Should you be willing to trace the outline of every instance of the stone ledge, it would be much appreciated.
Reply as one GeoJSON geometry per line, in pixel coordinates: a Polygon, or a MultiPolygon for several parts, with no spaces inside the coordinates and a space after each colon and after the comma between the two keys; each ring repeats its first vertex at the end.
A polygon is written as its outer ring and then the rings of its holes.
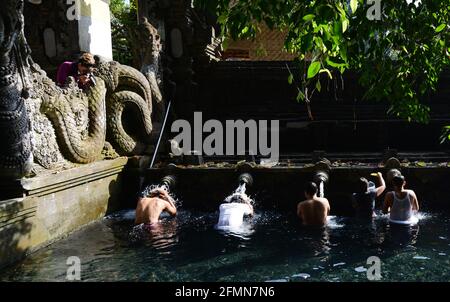
{"type": "Polygon", "coordinates": [[[112,160],[106,160],[77,167],[57,173],[19,180],[18,192],[23,192],[23,197],[0,200],[0,268],[13,263],[32,252],[57,240],[86,225],[103,217],[108,213],[121,207],[120,196],[124,187],[122,173],[129,160],[125,156],[112,160]]]}
{"type": "Polygon", "coordinates": [[[55,173],[50,175],[40,176],[32,178],[25,178],[20,181],[23,188],[27,193],[26,195],[30,196],[33,195],[40,196],[53,193],[68,188],[76,186],[119,173],[121,172],[128,161],[128,157],[120,157],[116,159],[100,161],[55,173]]]}

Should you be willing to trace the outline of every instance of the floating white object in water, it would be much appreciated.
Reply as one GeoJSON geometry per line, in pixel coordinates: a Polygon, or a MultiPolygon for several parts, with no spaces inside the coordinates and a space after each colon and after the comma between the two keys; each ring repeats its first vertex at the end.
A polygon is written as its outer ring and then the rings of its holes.
{"type": "Polygon", "coordinates": [[[306,273],[298,273],[300,274],[295,274],[291,276],[294,278],[301,278],[306,279],[310,277],[310,275],[306,273]]]}
{"type": "Polygon", "coordinates": [[[362,266],[358,266],[360,267],[356,267],[355,270],[355,271],[359,273],[366,272],[367,270],[368,269],[362,266]]]}
{"type": "Polygon", "coordinates": [[[439,253],[440,256],[446,256],[446,253],[441,253],[443,252],[439,253]]]}
{"type": "Polygon", "coordinates": [[[439,236],[439,239],[443,240],[447,240],[447,237],[441,236],[439,236]]]}
{"type": "Polygon", "coordinates": [[[276,279],[272,280],[268,280],[265,282],[288,282],[288,280],[286,279],[276,279]]]}
{"type": "Polygon", "coordinates": [[[333,267],[345,265],[345,263],[344,262],[340,262],[340,263],[333,264],[333,267]]]}
{"type": "Polygon", "coordinates": [[[430,258],[429,257],[421,256],[414,256],[413,259],[422,260],[429,260],[430,258]]]}

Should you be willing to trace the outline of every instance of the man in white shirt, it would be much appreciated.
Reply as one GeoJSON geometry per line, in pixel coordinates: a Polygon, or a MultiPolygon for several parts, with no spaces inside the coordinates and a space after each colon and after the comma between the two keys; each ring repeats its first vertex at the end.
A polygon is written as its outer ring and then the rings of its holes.
{"type": "Polygon", "coordinates": [[[230,197],[226,199],[224,203],[220,205],[219,210],[220,211],[218,224],[217,225],[218,228],[234,228],[242,226],[244,216],[247,215],[253,216],[254,212],[253,207],[251,204],[251,199],[247,195],[240,193],[235,193],[230,197]]]}

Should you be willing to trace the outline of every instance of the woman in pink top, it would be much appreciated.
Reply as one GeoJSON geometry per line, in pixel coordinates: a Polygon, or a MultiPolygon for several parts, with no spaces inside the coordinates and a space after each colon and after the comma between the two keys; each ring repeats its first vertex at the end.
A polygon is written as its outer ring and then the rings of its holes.
{"type": "Polygon", "coordinates": [[[57,76],[57,83],[61,88],[65,85],[68,77],[72,76],[78,84],[79,88],[84,89],[88,88],[91,84],[95,84],[95,80],[92,74],[95,64],[95,60],[92,54],[88,53],[84,53],[76,62],[70,62],[68,61],[61,64],[58,69],[57,76]]]}

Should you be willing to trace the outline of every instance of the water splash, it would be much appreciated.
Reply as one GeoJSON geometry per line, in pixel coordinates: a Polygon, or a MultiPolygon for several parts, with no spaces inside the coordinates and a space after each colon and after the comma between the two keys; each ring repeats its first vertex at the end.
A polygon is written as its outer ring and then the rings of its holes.
{"type": "Polygon", "coordinates": [[[182,205],[182,201],[175,196],[165,184],[161,185],[159,184],[157,185],[153,184],[148,186],[142,191],[141,195],[147,197],[154,191],[160,189],[165,190],[173,200],[175,204],[176,208],[180,208],[182,205]]]}
{"type": "Polygon", "coordinates": [[[234,193],[245,194],[246,190],[246,184],[245,182],[241,184],[240,184],[238,188],[234,191],[236,192],[234,193]]]}
{"type": "Polygon", "coordinates": [[[319,186],[319,197],[324,198],[324,182],[322,181],[320,181],[319,186]]]}
{"type": "Polygon", "coordinates": [[[414,215],[420,220],[423,221],[423,220],[427,220],[433,217],[433,215],[429,213],[423,212],[419,212],[414,215]]]}
{"type": "Polygon", "coordinates": [[[344,227],[345,225],[342,221],[343,219],[336,216],[328,216],[327,219],[327,227],[331,229],[339,229],[344,227]]]}
{"type": "MultiPolygon", "coordinates": [[[[431,213],[423,212],[417,212],[419,213],[414,213],[413,216],[414,217],[418,219],[418,222],[428,220],[434,217],[433,216],[431,213]]],[[[389,213],[385,214],[381,212],[379,212],[377,216],[376,215],[375,220],[380,220],[384,221],[385,220],[389,220],[390,215],[389,213]]]]}
{"type": "Polygon", "coordinates": [[[231,194],[225,198],[224,202],[228,203],[236,201],[239,202],[246,201],[253,205],[255,201],[246,194],[246,183],[241,183],[235,191],[231,194]]]}
{"type": "MultiPolygon", "coordinates": [[[[215,229],[220,231],[224,234],[235,236],[245,240],[249,240],[251,235],[254,233],[253,224],[248,222],[244,222],[241,226],[220,226],[216,224],[214,227],[215,229]]],[[[253,206],[255,201],[246,194],[246,182],[242,182],[234,192],[225,198],[224,203],[247,203],[253,206]]]]}

